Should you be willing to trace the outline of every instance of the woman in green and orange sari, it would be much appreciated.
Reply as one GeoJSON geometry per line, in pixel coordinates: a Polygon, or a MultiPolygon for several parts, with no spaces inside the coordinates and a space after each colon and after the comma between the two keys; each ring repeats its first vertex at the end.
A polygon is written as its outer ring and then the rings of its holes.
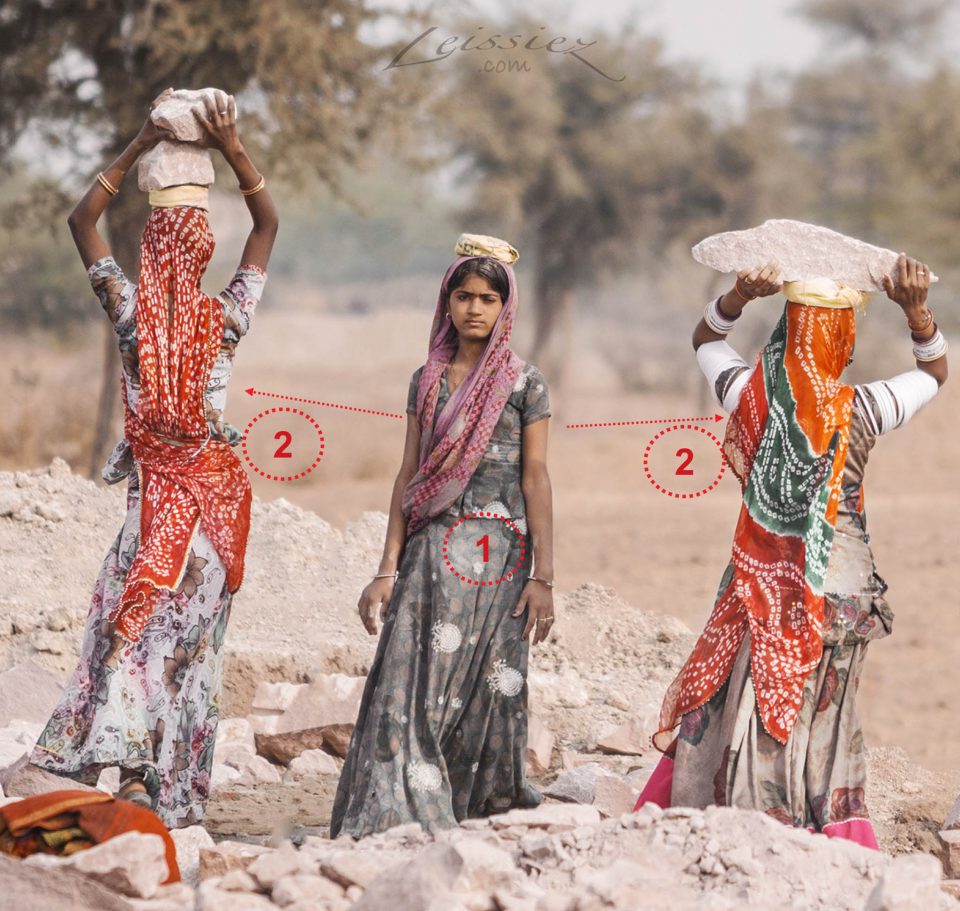
{"type": "Polygon", "coordinates": [[[655,744],[666,753],[637,802],[687,806],[728,805],[762,811],[785,823],[877,847],[865,801],[866,761],[855,697],[868,643],[890,633],[893,615],[883,596],[887,586],[876,572],[865,525],[862,481],[867,458],[878,436],[902,425],[934,395],[947,376],[946,343],[926,305],[930,276],[926,266],[901,255],[896,278],[883,276],[886,294],[902,308],[912,335],[917,368],[890,380],[849,387],[840,378],[852,357],[859,292],[825,279],[782,285],[788,304],[753,371],[724,340],[747,302],[782,289],[776,264],[740,273],[732,291],[709,304],[692,337],[699,363],[730,418],[723,450],[744,491],[732,554],[711,615],[687,662],[666,693],[655,744]]]}

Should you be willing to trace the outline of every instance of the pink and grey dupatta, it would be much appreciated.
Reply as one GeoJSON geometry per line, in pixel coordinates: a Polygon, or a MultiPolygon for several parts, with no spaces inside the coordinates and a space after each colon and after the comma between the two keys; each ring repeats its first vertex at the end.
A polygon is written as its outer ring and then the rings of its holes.
{"type": "Polygon", "coordinates": [[[524,366],[509,346],[518,301],[515,276],[510,265],[500,262],[509,279],[509,295],[498,317],[482,357],[450,397],[440,412],[436,413],[441,377],[458,349],[458,334],[452,322],[444,318],[449,280],[460,263],[480,257],[460,256],[448,268],[441,286],[431,332],[428,359],[420,377],[417,398],[417,418],[420,431],[419,470],[404,490],[403,505],[408,537],[423,527],[433,518],[449,509],[463,494],[484,453],[505,405],[524,366]]]}

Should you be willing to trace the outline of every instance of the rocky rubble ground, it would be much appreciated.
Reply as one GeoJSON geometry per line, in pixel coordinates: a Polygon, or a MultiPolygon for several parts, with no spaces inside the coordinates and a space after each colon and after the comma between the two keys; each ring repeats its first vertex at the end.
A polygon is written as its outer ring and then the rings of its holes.
{"type": "MultiPolygon", "coordinates": [[[[213,792],[205,824],[173,833],[186,883],[162,888],[166,873],[158,838],[135,835],[117,839],[63,861],[46,858],[23,863],[0,857],[0,895],[16,897],[13,907],[95,908],[192,909],[424,909],[458,911],[576,911],[607,908],[931,909],[957,907],[949,877],[960,878],[960,814],[947,783],[893,750],[872,750],[868,801],[884,854],[786,828],[762,815],[727,809],[629,812],[657,759],[648,744],[658,700],[689,647],[691,632],[673,618],[632,608],[607,590],[591,584],[560,597],[563,629],[531,658],[529,772],[547,796],[541,808],[471,822],[433,837],[407,826],[357,842],[328,839],[326,825],[373,645],[354,617],[356,596],[380,547],[385,517],[369,513],[342,533],[283,501],[255,504],[247,583],[233,609],[225,705],[215,753],[213,792]]],[[[0,785],[8,801],[65,783],[24,763],[75,659],[91,583],[123,513],[122,496],[78,478],[59,460],[43,472],[0,473],[0,785]]],[[[116,787],[116,772],[102,776],[101,788],[116,787]]]]}

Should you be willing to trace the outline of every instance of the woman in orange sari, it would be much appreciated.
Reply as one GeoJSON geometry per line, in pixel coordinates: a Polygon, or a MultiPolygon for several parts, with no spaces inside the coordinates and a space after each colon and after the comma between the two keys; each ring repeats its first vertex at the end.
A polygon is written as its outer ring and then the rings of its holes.
{"type": "Polygon", "coordinates": [[[217,92],[199,116],[211,146],[220,150],[236,175],[253,221],[237,272],[224,292],[213,298],[200,291],[200,281],[213,252],[205,188],[184,186],[151,194],[152,211],[141,237],[139,282],[128,282],[96,227],[99,218],[135,160],[162,137],[150,118],[125,151],[100,176],[70,215],[69,225],[93,286],[118,335],[122,356],[125,435],[103,472],[110,483],[129,478],[126,521],[103,562],[88,615],[79,663],[30,760],[36,765],[92,785],[107,766],[121,768],[121,796],[153,808],[168,827],[199,823],[208,797],[219,706],[223,645],[232,597],[242,580],[251,498],[249,482],[233,449],[242,436],[222,419],[235,345],[247,330],[262,288],[279,219],[268,191],[238,138],[234,99],[217,92]]]}
{"type": "Polygon", "coordinates": [[[788,305],[752,371],[725,341],[747,301],[781,290],[776,264],[740,273],[734,288],[709,305],[692,338],[698,360],[719,401],[731,414],[723,450],[744,491],[731,559],[705,630],[665,697],[655,744],[666,753],[637,802],[687,806],[728,805],[760,810],[788,824],[877,846],[865,801],[866,761],[855,697],[868,644],[890,633],[893,615],[884,597],[886,585],[876,571],[864,521],[863,476],[869,453],[879,436],[902,425],[934,395],[947,376],[946,344],[926,304],[930,273],[924,265],[901,255],[896,279],[884,275],[883,288],[902,309],[912,336],[917,368],[889,380],[850,387],[840,377],[852,357],[859,292],[824,279],[783,284],[788,305]]]}

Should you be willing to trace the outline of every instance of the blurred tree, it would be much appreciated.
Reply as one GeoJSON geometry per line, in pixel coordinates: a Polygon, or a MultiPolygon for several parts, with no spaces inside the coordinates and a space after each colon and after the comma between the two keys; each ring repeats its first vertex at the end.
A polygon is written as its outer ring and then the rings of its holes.
{"type": "MultiPolygon", "coordinates": [[[[665,63],[660,42],[627,29],[617,35],[590,35],[597,42],[582,53],[590,65],[568,55],[526,52],[521,57],[527,68],[488,72],[480,59],[462,63],[437,110],[444,133],[461,165],[460,178],[470,230],[516,237],[522,254],[529,249],[535,264],[535,329],[532,355],[556,381],[563,375],[576,293],[618,270],[654,263],[672,241],[724,208],[725,201],[714,180],[714,127],[698,96],[704,87],[694,71],[665,63]]],[[[511,20],[511,32],[538,35],[537,19],[511,20]]]]}
{"type": "MultiPolygon", "coordinates": [[[[266,171],[295,179],[307,169],[336,189],[341,167],[357,163],[374,135],[403,131],[403,111],[419,92],[419,79],[385,81],[381,73],[398,48],[372,42],[368,30],[388,14],[373,5],[346,0],[273,0],[269,4],[250,0],[44,0],[7,0],[0,11],[0,161],[6,161],[27,132],[36,148],[61,149],[70,178],[89,178],[97,168],[75,153],[94,135],[98,161],[113,158],[139,127],[147,113],[149,101],[167,86],[194,87],[213,85],[240,96],[242,134],[266,171]]],[[[124,192],[108,207],[106,219],[112,247],[122,266],[134,274],[140,229],[147,214],[145,199],[133,190],[130,177],[124,192]]],[[[118,359],[112,334],[108,333],[96,439],[89,470],[95,471],[107,445],[117,398],[118,359]]]]}
{"type": "Polygon", "coordinates": [[[909,7],[889,0],[808,0],[799,9],[814,22],[825,27],[839,52],[826,55],[797,77],[787,106],[796,148],[808,162],[804,172],[811,181],[820,221],[874,241],[900,247],[916,243],[916,255],[932,255],[922,248],[934,240],[933,253],[946,253],[945,232],[956,235],[956,156],[942,138],[960,135],[957,76],[947,64],[937,66],[937,38],[951,4],[942,0],[924,0],[909,7]]]}
{"type": "Polygon", "coordinates": [[[798,9],[812,21],[832,29],[837,44],[847,44],[851,39],[860,41],[868,51],[874,54],[890,49],[923,49],[936,34],[942,24],[944,17],[953,5],[952,0],[917,0],[907,5],[898,0],[806,0],[798,9]]]}

